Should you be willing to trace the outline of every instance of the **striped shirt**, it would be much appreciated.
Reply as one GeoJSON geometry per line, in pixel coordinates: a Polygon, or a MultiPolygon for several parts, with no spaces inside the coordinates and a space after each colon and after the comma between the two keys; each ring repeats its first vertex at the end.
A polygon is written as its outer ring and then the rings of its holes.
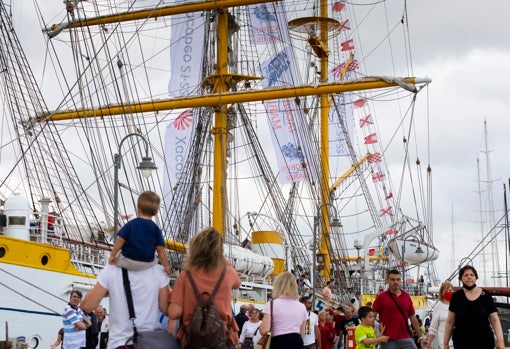
{"type": "Polygon", "coordinates": [[[86,331],[82,330],[76,332],[74,324],[83,321],[84,316],[85,316],[81,309],[72,307],[69,303],[64,310],[62,317],[63,320],[64,332],[65,333],[63,343],[64,348],[69,349],[78,349],[86,346],[86,331]]]}

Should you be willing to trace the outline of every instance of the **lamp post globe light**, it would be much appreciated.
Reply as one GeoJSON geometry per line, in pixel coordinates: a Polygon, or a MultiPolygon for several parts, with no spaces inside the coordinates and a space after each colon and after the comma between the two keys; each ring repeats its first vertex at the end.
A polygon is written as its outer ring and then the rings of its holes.
{"type": "Polygon", "coordinates": [[[118,227],[118,194],[119,196],[118,173],[121,166],[122,159],[121,156],[121,148],[125,140],[131,137],[138,137],[142,139],[144,143],[145,147],[145,156],[142,157],[142,160],[136,168],[141,171],[142,176],[145,178],[149,178],[151,175],[153,170],[156,170],[157,168],[156,164],[152,161],[152,157],[149,156],[149,143],[147,139],[140,134],[136,133],[132,133],[127,135],[123,138],[119,144],[118,151],[114,156],[114,214],[113,218],[114,220],[113,235],[114,241],[117,237],[118,227]]]}
{"type": "Polygon", "coordinates": [[[317,210],[317,214],[314,218],[313,246],[312,256],[313,260],[312,265],[312,305],[313,303],[312,310],[315,311],[316,289],[316,265],[319,258],[321,259],[320,263],[324,263],[324,254],[317,254],[317,239],[319,222],[320,214],[322,208],[328,206],[332,207],[334,211],[334,215],[329,225],[331,227],[343,227],[338,217],[338,213],[336,207],[330,203],[324,203],[319,206],[317,210]]]}

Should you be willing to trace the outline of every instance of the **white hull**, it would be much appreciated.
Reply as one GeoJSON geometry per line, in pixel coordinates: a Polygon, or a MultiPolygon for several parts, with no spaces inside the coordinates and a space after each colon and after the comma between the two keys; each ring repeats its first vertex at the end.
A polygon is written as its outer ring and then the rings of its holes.
{"type": "Polygon", "coordinates": [[[84,292],[97,282],[94,277],[90,278],[58,272],[0,262],[0,317],[1,321],[0,328],[0,339],[5,341],[5,322],[8,322],[8,337],[16,339],[21,336],[25,337],[30,348],[42,348],[47,349],[56,339],[58,329],[62,327],[61,314],[69,299],[69,291],[74,288],[84,292]]]}

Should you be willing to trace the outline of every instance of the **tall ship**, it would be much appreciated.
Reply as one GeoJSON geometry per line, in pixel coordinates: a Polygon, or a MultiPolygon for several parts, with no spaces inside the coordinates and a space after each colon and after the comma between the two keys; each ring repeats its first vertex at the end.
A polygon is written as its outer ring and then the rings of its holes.
{"type": "Polygon", "coordinates": [[[107,260],[116,234],[125,222],[136,215],[136,198],[144,190],[154,190],[163,200],[156,221],[164,232],[170,261],[176,276],[181,267],[189,239],[204,226],[214,226],[225,239],[225,255],[244,281],[234,293],[234,308],[245,302],[261,307],[270,297],[274,277],[286,269],[307,282],[302,292],[313,295],[316,308],[349,303],[358,290],[366,302],[384,288],[385,272],[392,267],[403,271],[405,288],[416,297],[416,307],[423,307],[427,285],[438,285],[434,262],[439,252],[433,243],[431,208],[431,168],[426,135],[428,131],[427,90],[431,79],[413,76],[405,1],[386,7],[385,3],[356,4],[342,1],[267,1],[263,0],[167,1],[76,0],[26,3],[0,1],[1,96],[0,197],[2,205],[0,244],[0,322],[0,341],[11,341],[33,348],[47,348],[54,340],[61,324],[61,313],[73,288],[88,292],[107,260]],[[334,299],[324,299],[320,291],[328,280],[333,285],[334,299]],[[392,52],[397,28],[401,32],[402,52],[392,52]]]}

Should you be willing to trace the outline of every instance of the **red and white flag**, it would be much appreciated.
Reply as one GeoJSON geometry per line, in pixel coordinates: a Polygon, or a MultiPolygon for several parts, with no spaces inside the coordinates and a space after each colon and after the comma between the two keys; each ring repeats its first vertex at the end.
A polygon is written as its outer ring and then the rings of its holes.
{"type": "Polygon", "coordinates": [[[349,19],[346,19],[343,23],[341,22],[338,28],[338,31],[346,30],[350,30],[352,28],[349,25],[349,19]]]}
{"type": "Polygon", "coordinates": [[[366,99],[361,98],[357,100],[353,103],[355,107],[356,107],[360,108],[364,106],[366,102],[366,99]]]}
{"type": "Polygon", "coordinates": [[[389,207],[385,209],[381,209],[380,212],[379,217],[381,217],[385,215],[393,216],[393,213],[391,212],[392,206],[389,206],[389,207]]]}
{"type": "MultiPolygon", "coordinates": [[[[346,68],[347,62],[342,62],[344,63],[341,63],[335,67],[330,71],[332,75],[336,78],[340,78],[342,73],[346,68]]],[[[353,60],[349,65],[346,70],[347,72],[351,72],[356,70],[360,67],[357,60],[353,60]]]]}
{"type": "Polygon", "coordinates": [[[355,48],[354,44],[354,40],[352,39],[350,39],[341,43],[341,51],[345,51],[354,50],[355,48]]]}
{"type": "Polygon", "coordinates": [[[369,163],[373,163],[382,162],[382,157],[381,153],[377,152],[378,153],[370,154],[369,157],[368,156],[367,160],[369,163]]]}
{"type": "Polygon", "coordinates": [[[369,144],[373,144],[378,142],[376,133],[373,133],[365,137],[364,144],[368,145],[369,144]]]}
{"type": "Polygon", "coordinates": [[[385,175],[384,173],[378,173],[380,172],[376,173],[372,176],[373,181],[382,181],[384,179],[385,175]]]}
{"type": "Polygon", "coordinates": [[[335,12],[340,12],[345,6],[345,4],[341,1],[337,1],[339,2],[334,3],[332,7],[332,10],[335,12]]]}
{"type": "Polygon", "coordinates": [[[365,118],[361,118],[360,121],[360,128],[363,128],[364,126],[373,125],[374,123],[372,119],[372,118],[371,114],[368,114],[365,118]]]}

